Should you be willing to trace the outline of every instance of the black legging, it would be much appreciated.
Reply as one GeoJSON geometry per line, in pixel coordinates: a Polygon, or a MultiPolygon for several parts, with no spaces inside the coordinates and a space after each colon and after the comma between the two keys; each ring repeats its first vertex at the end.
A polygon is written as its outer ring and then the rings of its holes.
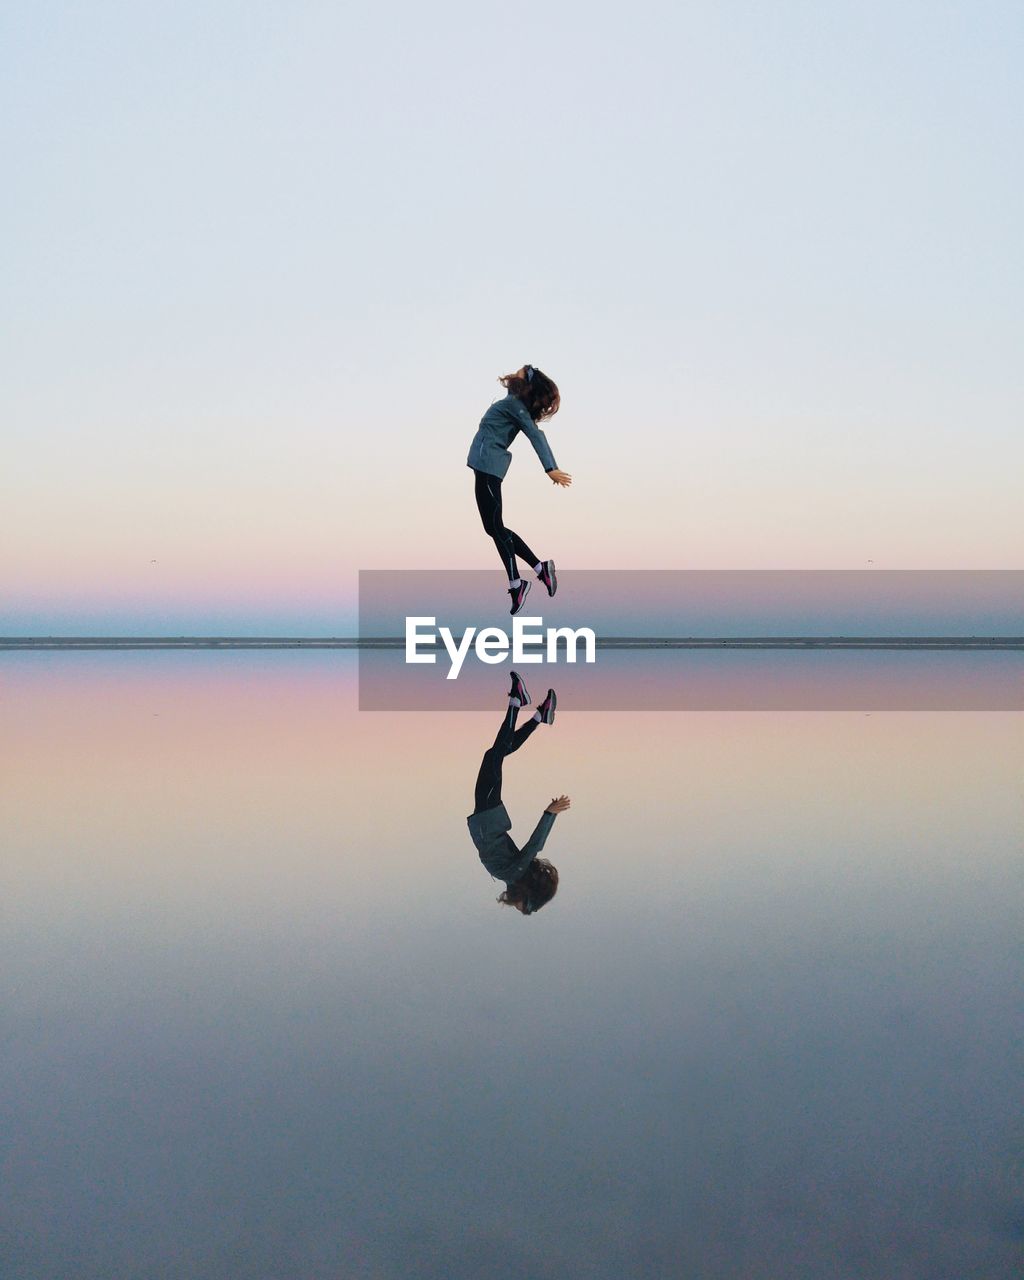
{"type": "Polygon", "coordinates": [[[474,813],[495,807],[501,803],[502,765],[504,757],[516,751],[537,727],[538,722],[534,716],[523,726],[517,730],[516,725],[519,708],[510,705],[492,746],[484,754],[475,787],[474,813]]]}
{"type": "Polygon", "coordinates": [[[514,581],[519,575],[516,566],[516,555],[533,567],[540,561],[519,535],[505,526],[502,519],[501,478],[474,469],[475,479],[475,496],[485,531],[494,541],[510,581],[514,581]]]}

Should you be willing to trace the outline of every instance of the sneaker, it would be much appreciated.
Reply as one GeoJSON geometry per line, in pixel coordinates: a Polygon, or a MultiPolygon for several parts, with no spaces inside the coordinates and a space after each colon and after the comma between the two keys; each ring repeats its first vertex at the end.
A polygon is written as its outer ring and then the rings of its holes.
{"type": "Polygon", "coordinates": [[[557,588],[557,578],[555,568],[554,560],[547,560],[542,563],[542,567],[540,571],[537,575],[539,579],[545,586],[550,597],[555,595],[557,588]]]}
{"type": "Polygon", "coordinates": [[[509,697],[516,697],[520,702],[521,706],[528,706],[531,702],[531,698],[527,689],[521,677],[514,669],[510,674],[511,676],[511,688],[509,693],[509,697]]]}
{"type": "Polygon", "coordinates": [[[515,588],[509,588],[509,593],[511,597],[511,605],[510,614],[515,615],[520,612],[523,607],[527,595],[531,588],[531,584],[525,580],[521,580],[519,586],[515,588]]]}
{"type": "Polygon", "coordinates": [[[554,690],[549,688],[547,695],[541,704],[538,705],[537,710],[541,715],[541,722],[550,725],[554,722],[557,699],[554,690]]]}

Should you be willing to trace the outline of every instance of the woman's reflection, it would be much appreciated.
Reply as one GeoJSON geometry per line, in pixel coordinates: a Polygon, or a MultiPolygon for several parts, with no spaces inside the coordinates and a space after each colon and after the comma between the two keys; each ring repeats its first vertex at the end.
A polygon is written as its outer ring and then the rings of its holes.
{"type": "Polygon", "coordinates": [[[534,832],[521,851],[507,834],[512,824],[501,798],[502,768],[504,757],[519,749],[539,724],[554,724],[556,696],[552,688],[527,723],[516,729],[520,709],[531,702],[530,696],[521,677],[512,670],[508,710],[492,746],[485,752],[476,783],[474,812],[467,818],[469,830],[484,867],[496,878],[505,881],[506,889],[497,900],[512,907],[529,916],[550,901],[558,888],[558,871],[548,860],[538,858],[557,815],[570,807],[570,798],[564,795],[553,799],[544,811],[534,832]]]}

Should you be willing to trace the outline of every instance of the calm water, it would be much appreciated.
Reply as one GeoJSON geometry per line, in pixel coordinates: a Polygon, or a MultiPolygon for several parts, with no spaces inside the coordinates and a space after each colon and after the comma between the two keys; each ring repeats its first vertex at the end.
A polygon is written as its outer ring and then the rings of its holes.
{"type": "Polygon", "coordinates": [[[506,763],[504,796],[521,844],[554,794],[573,797],[544,850],[562,873],[558,897],[529,920],[501,907],[465,829],[476,770],[503,710],[499,669],[494,712],[357,713],[354,654],[7,654],[0,661],[0,756],[4,850],[1,1269],[4,1279],[240,1280],[552,1277],[806,1280],[997,1280],[1017,1274],[1024,1223],[1015,1132],[1020,1062],[1012,1047],[1016,1013],[1024,716],[987,712],[561,712],[506,763]]]}

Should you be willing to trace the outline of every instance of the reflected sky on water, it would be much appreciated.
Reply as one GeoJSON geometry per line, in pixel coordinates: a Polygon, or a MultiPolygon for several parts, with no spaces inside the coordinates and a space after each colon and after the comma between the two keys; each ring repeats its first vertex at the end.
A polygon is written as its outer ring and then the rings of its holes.
{"type": "Polygon", "coordinates": [[[503,713],[505,673],[496,668],[494,712],[358,713],[354,654],[6,654],[0,666],[4,923],[3,1086],[5,1183],[0,1251],[9,1280],[49,1277],[524,1277],[983,1277],[1014,1276],[1024,1225],[1011,1136],[1019,1063],[1013,1058],[1024,726],[1020,714],[807,712],[560,712],[506,762],[503,795],[520,845],[553,795],[571,795],[543,850],[561,872],[557,897],[529,919],[503,907],[466,831],[477,767],[503,713]]]}

